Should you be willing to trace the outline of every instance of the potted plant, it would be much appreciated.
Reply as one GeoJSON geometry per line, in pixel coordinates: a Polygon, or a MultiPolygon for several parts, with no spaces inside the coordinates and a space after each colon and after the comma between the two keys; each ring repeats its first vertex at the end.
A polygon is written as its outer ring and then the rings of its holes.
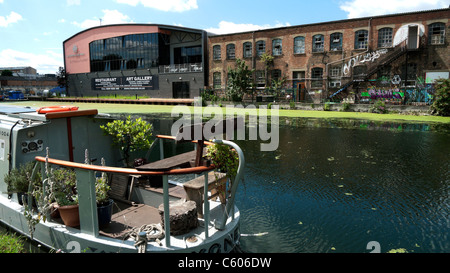
{"type": "Polygon", "coordinates": [[[149,149],[153,141],[152,138],[152,125],[148,123],[140,118],[133,121],[131,120],[131,116],[128,116],[126,120],[115,120],[106,124],[107,125],[101,125],[100,127],[103,131],[105,135],[110,135],[112,138],[113,146],[119,147],[122,153],[123,159],[127,167],[132,167],[132,162],[130,162],[130,153],[136,151],[142,150],[149,149]]]}
{"type": "Polygon", "coordinates": [[[76,188],[76,175],[74,171],[70,169],[61,168],[51,171],[51,175],[49,181],[50,190],[52,198],[56,201],[58,210],[61,218],[66,226],[74,227],[78,227],[80,224],[79,215],[78,196],[76,188]]]}
{"type": "Polygon", "coordinates": [[[22,165],[18,168],[13,168],[10,172],[5,175],[4,180],[7,185],[7,190],[8,194],[17,193],[19,205],[23,205],[22,196],[27,197],[29,193],[30,188],[30,184],[34,184],[38,183],[38,179],[32,182],[32,173],[35,163],[33,162],[29,162],[22,165]]]}
{"type": "MultiPolygon", "coordinates": [[[[97,211],[98,217],[98,223],[100,228],[107,226],[111,222],[113,200],[108,196],[108,192],[110,191],[110,187],[108,183],[107,176],[105,173],[102,173],[101,177],[97,177],[95,186],[96,192],[97,211]]],[[[102,165],[104,165],[104,162],[102,158],[102,165]]]]}

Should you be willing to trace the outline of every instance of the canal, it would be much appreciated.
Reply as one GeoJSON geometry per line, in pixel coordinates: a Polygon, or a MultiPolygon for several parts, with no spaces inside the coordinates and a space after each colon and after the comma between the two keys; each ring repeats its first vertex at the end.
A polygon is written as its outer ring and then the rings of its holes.
{"type": "MultiPolygon", "coordinates": [[[[401,250],[417,253],[435,253],[450,252],[449,228],[450,196],[450,130],[449,125],[367,121],[344,119],[279,118],[279,148],[270,152],[260,152],[260,141],[236,141],[243,150],[246,158],[246,170],[244,180],[239,187],[236,203],[241,213],[241,246],[244,251],[254,253],[367,253],[372,251],[387,252],[391,250],[401,250]]],[[[160,133],[169,133],[170,126],[162,126],[160,133]]],[[[162,121],[153,120],[156,125],[162,121]]]]}

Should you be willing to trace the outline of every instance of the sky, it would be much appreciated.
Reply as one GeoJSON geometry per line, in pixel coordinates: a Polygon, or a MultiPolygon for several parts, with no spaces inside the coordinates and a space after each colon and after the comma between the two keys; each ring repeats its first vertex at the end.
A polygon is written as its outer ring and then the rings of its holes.
{"type": "Polygon", "coordinates": [[[60,67],[64,66],[62,45],[65,40],[86,29],[100,25],[130,23],[143,23],[172,25],[205,30],[212,33],[221,34],[279,27],[309,24],[353,18],[444,8],[450,7],[450,0],[301,0],[155,0],[0,0],[0,67],[32,66],[40,74],[55,74],[60,67]]]}

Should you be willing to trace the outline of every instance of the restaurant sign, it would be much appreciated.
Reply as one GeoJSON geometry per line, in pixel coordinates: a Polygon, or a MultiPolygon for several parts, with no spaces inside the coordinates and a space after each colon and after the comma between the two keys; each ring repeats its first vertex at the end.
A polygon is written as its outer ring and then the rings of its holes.
{"type": "Polygon", "coordinates": [[[140,90],[152,90],[159,89],[159,84],[157,76],[151,75],[153,76],[142,76],[120,77],[98,78],[92,78],[91,84],[92,90],[103,91],[140,90]]]}

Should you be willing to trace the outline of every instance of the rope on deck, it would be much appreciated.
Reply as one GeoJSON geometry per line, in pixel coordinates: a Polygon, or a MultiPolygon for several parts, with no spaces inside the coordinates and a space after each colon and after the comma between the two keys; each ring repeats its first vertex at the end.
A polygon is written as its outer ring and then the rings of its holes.
{"type": "Polygon", "coordinates": [[[134,228],[129,232],[127,237],[133,238],[136,241],[134,245],[138,249],[138,253],[144,253],[146,252],[147,244],[149,241],[155,241],[160,245],[162,245],[160,239],[164,238],[165,236],[164,230],[160,224],[146,224],[148,225],[144,225],[139,228],[134,228]]]}

